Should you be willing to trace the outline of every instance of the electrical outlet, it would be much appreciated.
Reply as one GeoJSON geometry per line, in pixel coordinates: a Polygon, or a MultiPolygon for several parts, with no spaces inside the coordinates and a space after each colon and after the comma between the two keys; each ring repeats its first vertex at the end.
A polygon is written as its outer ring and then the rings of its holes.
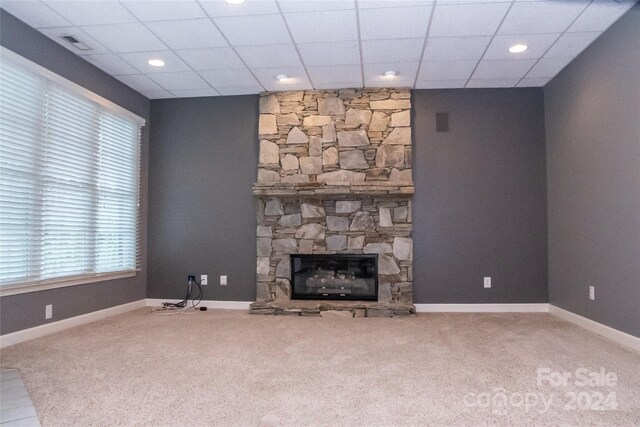
{"type": "Polygon", "coordinates": [[[491,288],[492,284],[491,283],[491,277],[484,277],[484,288],[491,288]]]}
{"type": "Polygon", "coordinates": [[[207,285],[208,283],[208,276],[206,274],[202,274],[201,277],[201,285],[207,285]]]}
{"type": "Polygon", "coordinates": [[[221,275],[220,278],[220,286],[227,286],[228,282],[227,280],[227,276],[225,275],[221,275]]]}
{"type": "Polygon", "coordinates": [[[591,300],[595,300],[595,287],[593,286],[589,286],[589,299],[591,300]]]}
{"type": "Polygon", "coordinates": [[[52,317],[52,304],[49,304],[45,306],[45,319],[51,319],[52,317]]]}

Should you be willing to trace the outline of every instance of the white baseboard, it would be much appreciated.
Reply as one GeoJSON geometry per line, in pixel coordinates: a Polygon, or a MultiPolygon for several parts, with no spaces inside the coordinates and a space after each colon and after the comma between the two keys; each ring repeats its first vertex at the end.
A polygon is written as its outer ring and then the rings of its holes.
{"type": "MultiPolygon", "coordinates": [[[[247,301],[232,301],[210,300],[204,300],[200,302],[199,306],[201,306],[213,309],[225,309],[248,310],[250,305],[253,302],[247,301]]],[[[161,306],[163,302],[167,302],[176,303],[181,300],[175,299],[152,299],[146,298],[146,307],[157,307],[161,306]]]]}
{"type": "Polygon", "coordinates": [[[640,353],[640,338],[634,336],[610,327],[600,323],[574,313],[563,309],[553,305],[549,304],[549,313],[601,336],[640,353]]]}
{"type": "Polygon", "coordinates": [[[4,348],[13,345],[34,339],[77,326],[89,323],[109,317],[145,307],[145,299],[112,307],[105,309],[77,316],[53,322],[30,328],[0,336],[0,348],[4,348]]]}
{"type": "Polygon", "coordinates": [[[415,304],[417,312],[431,312],[486,313],[528,312],[547,313],[549,309],[547,303],[497,303],[495,304],[415,304]]]}

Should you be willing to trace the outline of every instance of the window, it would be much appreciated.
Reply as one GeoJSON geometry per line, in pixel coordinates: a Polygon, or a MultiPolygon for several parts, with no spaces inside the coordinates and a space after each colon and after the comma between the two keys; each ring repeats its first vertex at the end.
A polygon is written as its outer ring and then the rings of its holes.
{"type": "Polygon", "coordinates": [[[19,288],[33,290],[34,285],[49,287],[133,275],[139,266],[139,183],[141,126],[145,125],[143,119],[3,48],[0,66],[0,289],[19,288]]]}

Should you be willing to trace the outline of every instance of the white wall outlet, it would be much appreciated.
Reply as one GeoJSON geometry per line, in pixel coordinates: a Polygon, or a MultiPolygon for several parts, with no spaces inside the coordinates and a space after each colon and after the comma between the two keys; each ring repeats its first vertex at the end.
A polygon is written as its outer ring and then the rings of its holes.
{"type": "Polygon", "coordinates": [[[491,288],[491,277],[484,277],[484,288],[491,288]]]}
{"type": "Polygon", "coordinates": [[[202,275],[201,276],[201,285],[207,285],[208,283],[208,275],[204,274],[202,275]]]}
{"type": "Polygon", "coordinates": [[[51,319],[52,317],[52,304],[49,304],[45,306],[45,319],[51,319]]]}
{"type": "Polygon", "coordinates": [[[225,275],[221,275],[220,278],[220,286],[227,286],[228,282],[227,280],[227,276],[225,275]]]}
{"type": "Polygon", "coordinates": [[[589,299],[591,300],[595,300],[595,287],[593,286],[589,286],[589,299]]]}

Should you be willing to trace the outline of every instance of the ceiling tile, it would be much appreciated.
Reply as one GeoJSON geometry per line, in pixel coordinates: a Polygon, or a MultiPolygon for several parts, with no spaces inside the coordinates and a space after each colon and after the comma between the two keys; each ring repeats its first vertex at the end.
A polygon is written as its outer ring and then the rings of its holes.
{"type": "Polygon", "coordinates": [[[395,86],[399,87],[412,86],[415,80],[418,67],[418,63],[381,63],[377,64],[364,64],[365,86],[378,87],[382,86],[387,87],[395,86]],[[383,75],[384,72],[390,70],[396,71],[398,75],[392,78],[383,75]]]}
{"type": "Polygon", "coordinates": [[[319,83],[314,85],[315,89],[322,90],[344,89],[359,88],[363,87],[363,83],[359,82],[341,82],[323,83],[319,83]]]}
{"type": "Polygon", "coordinates": [[[600,36],[601,32],[582,32],[578,33],[564,33],[544,56],[547,58],[570,57],[575,57],[594,41],[594,40],[600,36]]]}
{"type": "Polygon", "coordinates": [[[117,55],[113,54],[103,54],[99,55],[88,55],[83,57],[85,59],[104,71],[112,75],[135,74],[139,73],[140,71],[124,60],[117,55]]]}
{"type": "Polygon", "coordinates": [[[437,89],[460,88],[464,88],[467,81],[466,79],[464,80],[433,80],[417,81],[415,87],[417,89],[437,89]]]}
{"type": "Polygon", "coordinates": [[[588,2],[580,1],[537,1],[533,2],[520,2],[514,3],[503,23],[500,28],[499,34],[523,34],[546,33],[557,33],[564,32],[574,20],[585,8],[588,2]]]}
{"type": "Polygon", "coordinates": [[[258,86],[259,84],[253,76],[250,71],[245,68],[241,69],[211,70],[205,71],[201,71],[200,75],[206,80],[215,88],[229,87],[258,86]]]}
{"type": "Polygon", "coordinates": [[[114,52],[135,52],[157,50],[163,50],[167,48],[158,38],[140,23],[130,23],[126,24],[102,25],[98,26],[84,27],[83,30],[104,46],[114,52]]]}
{"type": "Polygon", "coordinates": [[[569,28],[568,31],[572,32],[585,31],[604,31],[614,22],[624,14],[628,9],[634,5],[635,1],[628,1],[617,2],[610,0],[593,1],[587,8],[569,28]]]}
{"type": "Polygon", "coordinates": [[[423,6],[429,6],[433,4],[433,0],[403,0],[400,2],[397,0],[358,0],[358,9],[383,8],[398,7],[400,4],[402,7],[423,6]]]}
{"type": "Polygon", "coordinates": [[[120,57],[145,74],[166,73],[171,72],[190,71],[189,66],[177,56],[174,52],[167,50],[161,51],[138,52],[126,53],[121,53],[120,57]],[[161,67],[150,66],[147,62],[151,59],[160,59],[165,62],[165,66],[161,67]]]}
{"type": "Polygon", "coordinates": [[[561,34],[529,34],[525,35],[509,35],[495,36],[484,55],[483,59],[529,59],[542,57],[549,48],[558,38],[561,34]],[[512,53],[507,49],[516,44],[524,44],[528,46],[528,49],[520,53],[512,53]]]}
{"type": "Polygon", "coordinates": [[[344,81],[351,82],[360,81],[362,78],[362,72],[359,65],[336,65],[332,66],[318,66],[306,67],[310,78],[313,84],[324,83],[329,83],[339,81],[344,81]]]}
{"type": "Polygon", "coordinates": [[[369,9],[361,10],[359,14],[360,28],[360,33],[362,40],[373,39],[416,38],[424,38],[427,28],[431,11],[431,6],[424,6],[422,7],[403,7],[376,9],[369,9]]]}
{"type": "MultiPolygon", "coordinates": [[[[456,5],[463,4],[467,4],[490,3],[503,3],[511,1],[512,0],[438,0],[438,4],[441,5],[450,5],[454,4],[456,5]]],[[[532,1],[539,1],[537,0],[530,0],[532,1]]]]}
{"type": "Polygon", "coordinates": [[[163,90],[158,90],[154,91],[140,91],[141,93],[149,99],[160,99],[175,98],[175,95],[174,95],[167,91],[163,90]]]}
{"type": "Polygon", "coordinates": [[[500,24],[509,7],[509,3],[497,3],[495,4],[441,5],[435,7],[434,15],[429,35],[432,37],[468,36],[483,35],[493,35],[500,24]]]}
{"type": "Polygon", "coordinates": [[[134,89],[140,91],[153,91],[160,90],[164,89],[145,75],[141,74],[137,74],[135,75],[128,75],[116,76],[116,78],[134,89]]]}
{"type": "Polygon", "coordinates": [[[145,0],[141,1],[137,0],[121,0],[121,3],[134,15],[141,21],[158,21],[203,18],[207,17],[197,2],[192,0],[145,0]]]}
{"type": "Polygon", "coordinates": [[[258,94],[265,90],[261,86],[257,85],[256,86],[236,87],[229,87],[219,88],[218,91],[221,95],[225,96],[238,95],[243,95],[258,94]]]}
{"type": "Polygon", "coordinates": [[[342,10],[355,9],[355,0],[307,0],[303,1],[289,0],[282,0],[278,2],[283,13],[315,12],[334,10],[342,10]]]}
{"type": "Polygon", "coordinates": [[[208,15],[212,17],[245,16],[251,15],[274,14],[278,14],[279,11],[275,1],[271,0],[250,1],[240,4],[229,4],[222,0],[201,0],[200,3],[203,7],[208,15]]]}
{"type": "Polygon", "coordinates": [[[197,71],[204,70],[245,68],[244,64],[232,48],[228,47],[221,47],[219,48],[208,48],[196,49],[176,50],[175,53],[179,56],[192,68],[197,71]]]}
{"type": "Polygon", "coordinates": [[[283,20],[280,15],[259,15],[255,16],[231,17],[213,19],[215,23],[227,38],[232,46],[257,45],[280,44],[287,44],[291,43],[291,39],[286,28],[283,20]]]}
{"type": "Polygon", "coordinates": [[[469,78],[478,63],[477,61],[446,61],[442,62],[423,62],[418,76],[418,80],[460,80],[469,78]]]}
{"type": "Polygon", "coordinates": [[[567,65],[574,59],[570,57],[568,58],[544,58],[540,59],[536,65],[532,68],[526,76],[528,78],[553,77],[557,74],[567,65]]]}
{"type": "Polygon", "coordinates": [[[76,27],[64,27],[62,28],[41,28],[39,31],[47,36],[57,43],[71,51],[79,55],[111,53],[103,46],[81,29],[76,27]],[[77,48],[71,43],[60,37],[64,35],[70,35],[74,37],[85,45],[91,48],[90,50],[81,50],[77,48]]]}
{"type": "Polygon", "coordinates": [[[468,81],[465,87],[468,88],[493,88],[514,87],[518,83],[519,79],[473,79],[468,81]]]}
{"type": "Polygon", "coordinates": [[[416,38],[412,39],[378,40],[366,40],[362,41],[363,62],[368,63],[401,62],[419,62],[424,42],[424,38],[416,38]]]}
{"type": "Polygon", "coordinates": [[[3,1],[1,3],[2,8],[29,25],[35,28],[52,27],[66,27],[73,25],[67,20],[40,1],[26,1],[22,0],[14,1],[3,1]]]}
{"type": "Polygon", "coordinates": [[[221,47],[228,46],[228,44],[220,32],[215,27],[209,18],[203,19],[186,20],[170,21],[164,21],[150,22],[145,25],[152,31],[168,46],[173,49],[201,48],[208,47],[221,47]]]}
{"type": "Polygon", "coordinates": [[[517,85],[517,87],[543,87],[549,80],[550,82],[550,78],[523,78],[517,85]]]}
{"type": "Polygon", "coordinates": [[[200,77],[197,73],[190,71],[184,71],[186,72],[164,73],[158,73],[150,75],[149,77],[166,89],[170,91],[189,89],[201,89],[209,87],[208,83],[200,77]]]}
{"type": "Polygon", "coordinates": [[[469,60],[479,60],[482,56],[491,39],[491,36],[475,36],[473,37],[464,37],[428,38],[424,53],[423,61],[429,61],[469,60]]]}
{"type": "Polygon", "coordinates": [[[300,67],[302,66],[299,56],[293,45],[271,45],[267,46],[245,46],[237,47],[236,51],[245,62],[249,68],[265,68],[293,66],[300,67]]]}
{"type": "Polygon", "coordinates": [[[193,97],[203,97],[218,96],[219,94],[215,89],[211,88],[206,88],[202,89],[194,89],[176,90],[172,90],[171,93],[177,97],[186,97],[184,98],[193,97]]]}
{"type": "Polygon", "coordinates": [[[339,11],[329,11],[309,13],[302,13],[286,14],[285,18],[296,43],[326,42],[350,40],[358,40],[357,27],[357,23],[355,10],[341,10],[339,11]]]}
{"type": "Polygon", "coordinates": [[[357,41],[344,41],[340,42],[318,43],[298,44],[297,46],[303,61],[307,66],[318,65],[335,65],[356,64],[360,63],[359,47],[357,41]]]}
{"type": "Polygon", "coordinates": [[[525,59],[521,60],[482,60],[478,65],[473,75],[473,79],[502,79],[521,78],[527,73],[536,62],[534,59],[525,59]]]}
{"type": "Polygon", "coordinates": [[[312,89],[311,83],[308,78],[304,69],[300,67],[280,67],[278,68],[262,68],[253,70],[256,77],[265,89],[271,91],[298,90],[302,88],[312,89]],[[290,78],[282,82],[277,80],[276,75],[283,74],[290,76],[290,78]]]}
{"type": "Polygon", "coordinates": [[[54,0],[45,2],[47,5],[74,24],[79,26],[136,22],[136,18],[117,2],[111,1],[99,1],[95,0],[89,1],[65,1],[54,0]]]}

